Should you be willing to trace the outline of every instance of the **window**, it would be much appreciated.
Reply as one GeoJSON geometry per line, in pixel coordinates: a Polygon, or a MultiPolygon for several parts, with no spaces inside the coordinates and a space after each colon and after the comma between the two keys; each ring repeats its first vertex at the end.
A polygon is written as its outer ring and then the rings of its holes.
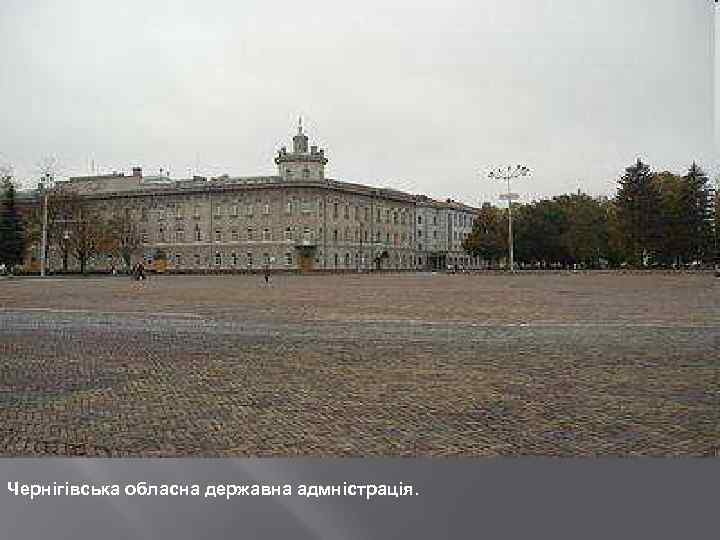
{"type": "Polygon", "coordinates": [[[386,244],[390,244],[390,234],[388,233],[386,233],[386,244]]]}
{"type": "Polygon", "coordinates": [[[418,225],[421,225],[422,223],[422,216],[418,216],[417,221],[418,225]]]}
{"type": "Polygon", "coordinates": [[[183,207],[181,204],[177,204],[176,209],[176,218],[182,219],[183,217],[183,207]]]}
{"type": "Polygon", "coordinates": [[[437,223],[437,216],[434,216],[433,219],[433,225],[435,225],[436,227],[437,223]]]}
{"type": "Polygon", "coordinates": [[[215,208],[215,217],[220,217],[222,214],[222,205],[218,204],[215,208]]]}
{"type": "Polygon", "coordinates": [[[179,228],[176,232],[175,236],[176,238],[176,242],[184,242],[184,230],[180,229],[179,228]]]}
{"type": "Polygon", "coordinates": [[[339,263],[339,257],[337,253],[335,254],[334,255],[334,265],[337,269],[337,267],[339,263]]]}
{"type": "Polygon", "coordinates": [[[263,209],[263,214],[265,215],[269,215],[270,213],[270,205],[267,203],[265,203],[263,209]]]}
{"type": "Polygon", "coordinates": [[[287,266],[291,266],[293,264],[292,259],[292,253],[288,252],[285,255],[286,264],[287,266]]]}
{"type": "Polygon", "coordinates": [[[423,247],[422,243],[419,243],[418,246],[418,250],[422,251],[423,247]]]}
{"type": "Polygon", "coordinates": [[[286,227],[284,234],[284,237],[285,241],[291,241],[292,239],[292,228],[290,227],[286,227]]]}
{"type": "Polygon", "coordinates": [[[197,225],[196,223],[195,230],[195,237],[196,241],[201,241],[202,237],[201,234],[200,225],[197,225]]]}
{"type": "Polygon", "coordinates": [[[338,217],[338,204],[339,203],[335,202],[333,204],[333,218],[337,219],[338,217]]]}
{"type": "Polygon", "coordinates": [[[148,236],[146,231],[142,229],[141,234],[141,241],[143,244],[147,244],[148,242],[148,236]]]}
{"type": "Polygon", "coordinates": [[[349,219],[350,208],[349,205],[345,205],[344,210],[344,217],[345,219],[349,219]]]}
{"type": "Polygon", "coordinates": [[[232,265],[235,266],[236,266],[238,262],[238,258],[236,253],[234,251],[231,255],[232,265]]]}
{"type": "Polygon", "coordinates": [[[369,209],[370,208],[366,207],[364,209],[364,220],[367,221],[369,220],[369,209]]]}
{"type": "Polygon", "coordinates": [[[390,209],[386,209],[385,214],[385,223],[390,223],[390,209]]]}
{"type": "Polygon", "coordinates": [[[346,267],[350,267],[350,255],[351,254],[347,253],[345,255],[345,265],[346,267]]]}
{"type": "Polygon", "coordinates": [[[423,231],[422,230],[418,230],[417,233],[418,237],[421,238],[423,234],[423,231]]]}
{"type": "Polygon", "coordinates": [[[313,201],[307,200],[303,200],[301,206],[301,211],[304,213],[309,213],[313,212],[313,201]]]}
{"type": "Polygon", "coordinates": [[[405,225],[406,220],[406,216],[404,211],[402,211],[400,216],[401,218],[401,224],[404,225],[405,225]]]}
{"type": "Polygon", "coordinates": [[[195,262],[195,266],[199,266],[201,262],[199,253],[194,255],[195,262]]]}
{"type": "Polygon", "coordinates": [[[216,266],[220,266],[222,262],[222,257],[220,252],[216,252],[215,255],[215,264],[216,266]]]}
{"type": "Polygon", "coordinates": [[[158,241],[164,243],[165,241],[165,229],[162,227],[160,227],[158,235],[158,241]]]}
{"type": "Polygon", "coordinates": [[[248,216],[252,216],[254,211],[253,204],[247,204],[246,207],[246,215],[248,216]]]}
{"type": "Polygon", "coordinates": [[[221,230],[216,230],[215,233],[215,241],[217,242],[221,242],[222,240],[222,234],[221,230]]]}
{"type": "Polygon", "coordinates": [[[379,208],[377,211],[377,221],[380,222],[381,220],[381,211],[379,208]]]}
{"type": "Polygon", "coordinates": [[[285,212],[288,214],[292,214],[292,202],[290,201],[289,200],[286,204],[285,212]]]}
{"type": "Polygon", "coordinates": [[[433,238],[436,239],[437,239],[437,232],[435,229],[433,232],[433,238]]]}
{"type": "Polygon", "coordinates": [[[194,208],[194,218],[196,218],[196,219],[200,217],[200,207],[199,205],[195,205],[194,208]]]}
{"type": "Polygon", "coordinates": [[[364,241],[367,242],[368,242],[368,232],[367,228],[364,232],[364,241]]]}
{"type": "Polygon", "coordinates": [[[338,231],[336,228],[333,232],[333,241],[337,242],[338,240],[338,231]]]}
{"type": "Polygon", "coordinates": [[[231,234],[231,238],[233,242],[237,242],[239,239],[239,235],[237,230],[236,229],[232,229],[231,234]]]}
{"type": "Polygon", "coordinates": [[[175,263],[176,267],[180,267],[181,265],[182,259],[181,254],[176,254],[175,257],[175,263]]]}
{"type": "Polygon", "coordinates": [[[309,178],[310,174],[310,170],[306,168],[303,170],[303,174],[304,178],[309,178]]]}
{"type": "Polygon", "coordinates": [[[398,223],[398,216],[397,211],[393,211],[393,224],[397,225],[398,223]]]}
{"type": "Polygon", "coordinates": [[[399,242],[398,241],[398,233],[394,233],[393,238],[393,243],[396,247],[397,246],[399,242]]]}
{"type": "Polygon", "coordinates": [[[252,241],[253,239],[253,231],[252,227],[248,227],[247,230],[247,239],[248,241],[252,241]]]}
{"type": "Polygon", "coordinates": [[[263,235],[262,237],[263,241],[270,241],[271,239],[271,235],[270,230],[269,228],[265,228],[263,231],[263,235]]]}
{"type": "Polygon", "coordinates": [[[268,253],[264,253],[263,256],[263,261],[265,265],[269,265],[271,261],[270,259],[270,255],[268,253]]]}
{"type": "Polygon", "coordinates": [[[252,252],[248,252],[246,255],[247,259],[247,265],[248,267],[252,267],[253,265],[253,254],[252,252]]]}

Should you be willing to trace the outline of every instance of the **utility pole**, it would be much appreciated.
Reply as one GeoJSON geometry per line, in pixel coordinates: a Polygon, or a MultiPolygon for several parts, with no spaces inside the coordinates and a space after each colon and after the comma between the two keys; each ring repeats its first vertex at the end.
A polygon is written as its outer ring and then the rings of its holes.
{"type": "Polygon", "coordinates": [[[41,253],[41,268],[40,273],[43,278],[46,276],[47,256],[47,240],[48,218],[48,198],[49,186],[51,179],[50,173],[46,172],[43,176],[43,180],[41,184],[43,195],[43,223],[42,230],[41,253]]]}
{"type": "Polygon", "coordinates": [[[509,268],[511,272],[515,272],[514,259],[513,232],[512,225],[512,200],[519,200],[519,195],[510,192],[510,180],[530,175],[530,169],[525,166],[517,165],[516,167],[508,166],[507,169],[503,168],[499,168],[490,172],[487,176],[492,180],[502,180],[507,182],[507,193],[500,196],[501,200],[508,200],[508,242],[509,268]]]}

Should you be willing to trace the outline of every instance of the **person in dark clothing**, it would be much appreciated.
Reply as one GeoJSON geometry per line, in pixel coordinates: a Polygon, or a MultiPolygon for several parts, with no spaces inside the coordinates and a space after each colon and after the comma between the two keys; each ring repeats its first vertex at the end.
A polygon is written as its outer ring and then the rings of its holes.
{"type": "Polygon", "coordinates": [[[266,285],[269,285],[269,266],[267,265],[265,265],[264,270],[264,277],[266,285]]]}

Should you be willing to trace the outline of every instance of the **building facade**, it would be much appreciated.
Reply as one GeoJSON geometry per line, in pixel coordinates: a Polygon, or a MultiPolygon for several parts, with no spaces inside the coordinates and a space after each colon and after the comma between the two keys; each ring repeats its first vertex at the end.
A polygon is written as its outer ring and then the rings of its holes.
{"type": "MultiPolygon", "coordinates": [[[[134,257],[150,263],[162,257],[169,271],[216,270],[251,270],[263,268],[311,271],[316,270],[358,271],[371,270],[439,270],[451,265],[463,268],[479,267],[479,261],[470,258],[462,248],[462,240],[470,232],[477,209],[448,200],[442,201],[389,189],[325,178],[325,167],[328,161],[323,149],[308,145],[308,138],[300,124],[290,152],[283,146],[275,158],[277,176],[204,178],[172,179],[168,176],[145,176],[138,166],[129,177],[120,172],[110,175],[75,177],[57,184],[79,195],[104,216],[123,216],[136,224],[142,246],[134,257]]],[[[101,254],[88,261],[88,268],[98,270],[121,265],[119,258],[112,254],[101,254]]],[[[48,267],[58,269],[58,255],[51,248],[48,267]]]]}

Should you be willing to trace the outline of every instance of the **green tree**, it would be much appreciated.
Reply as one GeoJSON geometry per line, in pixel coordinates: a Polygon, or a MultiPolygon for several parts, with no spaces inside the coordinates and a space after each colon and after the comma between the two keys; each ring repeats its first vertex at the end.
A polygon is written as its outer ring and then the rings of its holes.
{"type": "Polygon", "coordinates": [[[616,200],[612,199],[608,199],[600,202],[607,220],[608,237],[608,241],[606,257],[610,266],[615,267],[621,266],[628,258],[625,250],[627,243],[624,239],[622,233],[622,228],[618,216],[616,200]]]}
{"type": "Polygon", "coordinates": [[[657,173],[654,178],[660,197],[661,204],[660,217],[660,227],[661,233],[657,248],[657,257],[659,261],[668,264],[679,264],[712,258],[712,231],[711,198],[707,176],[694,162],[684,177],[668,172],[657,173]]]}
{"type": "Polygon", "coordinates": [[[518,206],[514,221],[515,237],[515,250],[518,261],[533,264],[549,265],[555,263],[566,264],[570,262],[567,250],[563,244],[562,237],[567,228],[567,217],[557,200],[547,199],[526,205],[518,206]]]}
{"type": "Polygon", "coordinates": [[[474,222],[472,231],[463,242],[463,249],[472,256],[480,258],[491,263],[495,263],[507,255],[507,221],[506,212],[485,202],[474,222]]]}
{"type": "Polygon", "coordinates": [[[16,206],[15,196],[16,192],[12,177],[9,172],[4,172],[1,179],[2,185],[2,200],[0,203],[0,264],[3,264],[12,271],[13,267],[22,264],[26,243],[24,232],[23,220],[16,206]]]}
{"type": "Polygon", "coordinates": [[[561,233],[560,241],[564,248],[569,259],[573,264],[577,263],[591,268],[599,266],[601,257],[607,260],[609,235],[607,213],[600,200],[579,192],[576,194],[559,196],[554,199],[560,207],[565,215],[565,230],[561,233]]]}
{"type": "Polygon", "coordinates": [[[684,178],[683,203],[686,214],[686,226],[689,232],[688,251],[686,255],[687,259],[693,261],[700,261],[712,259],[712,234],[712,196],[710,188],[709,179],[705,173],[694,161],[684,178]]]}
{"type": "Polygon", "coordinates": [[[656,250],[660,240],[660,196],[657,185],[648,166],[638,159],[636,163],[626,169],[624,174],[619,181],[619,187],[616,198],[617,217],[624,245],[624,249],[631,264],[639,266],[645,264],[646,260],[650,259],[656,250]]]}
{"type": "Polygon", "coordinates": [[[663,265],[680,264],[685,260],[690,250],[691,232],[688,223],[688,210],[685,203],[685,184],[682,178],[670,172],[665,171],[654,175],[654,179],[660,198],[659,224],[660,234],[656,248],[655,259],[663,265]]]}

